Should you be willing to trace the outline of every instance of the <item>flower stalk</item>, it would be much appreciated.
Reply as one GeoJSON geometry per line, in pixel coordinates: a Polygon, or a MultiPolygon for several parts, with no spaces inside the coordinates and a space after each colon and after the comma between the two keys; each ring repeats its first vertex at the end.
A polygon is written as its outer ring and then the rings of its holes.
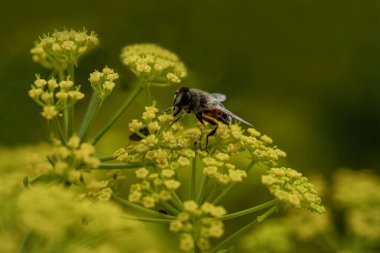
{"type": "Polygon", "coordinates": [[[112,198],[113,199],[122,204],[126,206],[136,210],[136,211],[140,211],[148,215],[158,217],[165,219],[173,219],[176,217],[174,216],[157,212],[132,203],[116,195],[113,195],[112,198]]]}
{"type": "Polygon", "coordinates": [[[121,105],[119,109],[114,115],[103,127],[93,138],[92,143],[95,144],[100,140],[103,136],[116,122],[123,114],[128,108],[129,106],[136,98],[143,89],[143,85],[141,84],[140,84],[135,87],[135,88],[130,94],[123,104],[121,105]]]}
{"type": "Polygon", "coordinates": [[[87,137],[89,128],[90,128],[98,112],[101,105],[102,100],[99,97],[95,91],[93,91],[90,100],[89,104],[86,111],[81,125],[78,134],[81,140],[85,141],[87,137]]]}
{"type": "Polygon", "coordinates": [[[139,217],[135,216],[124,215],[123,217],[127,219],[139,221],[152,223],[165,224],[169,224],[173,219],[154,218],[143,217],[139,217]]]}
{"type": "Polygon", "coordinates": [[[272,200],[263,204],[250,208],[237,212],[230,214],[225,215],[219,219],[223,220],[229,220],[243,216],[249,214],[260,211],[267,208],[278,204],[278,200],[272,200]]]}

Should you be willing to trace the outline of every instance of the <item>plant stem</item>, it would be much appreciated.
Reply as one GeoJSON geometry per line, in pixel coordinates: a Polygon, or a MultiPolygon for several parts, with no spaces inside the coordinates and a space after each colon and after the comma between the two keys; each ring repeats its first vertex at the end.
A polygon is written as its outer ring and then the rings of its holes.
{"type": "Polygon", "coordinates": [[[197,203],[200,204],[203,198],[206,191],[207,186],[209,181],[209,176],[205,175],[204,174],[204,179],[202,184],[201,185],[200,192],[197,199],[197,203]]]}
{"type": "Polygon", "coordinates": [[[98,169],[112,169],[123,168],[127,169],[131,168],[137,168],[142,167],[145,165],[143,164],[137,164],[119,163],[101,163],[98,169]]]}
{"type": "Polygon", "coordinates": [[[68,138],[72,136],[74,131],[74,127],[75,115],[74,117],[75,111],[74,104],[72,104],[68,109],[68,138]]]}
{"type": "Polygon", "coordinates": [[[160,204],[170,212],[175,215],[177,215],[181,212],[179,210],[174,207],[170,204],[164,201],[160,202],[160,204]]]}
{"type": "Polygon", "coordinates": [[[182,201],[176,192],[177,191],[172,190],[170,191],[173,197],[172,201],[175,206],[178,210],[183,210],[183,203],[182,201]]]}
{"type": "Polygon", "coordinates": [[[214,199],[216,195],[220,190],[220,185],[214,183],[214,187],[213,185],[211,192],[208,195],[208,196],[206,200],[208,202],[212,202],[213,198],[214,199]]]}
{"type": "Polygon", "coordinates": [[[196,166],[197,160],[197,156],[194,157],[192,167],[191,173],[191,177],[190,192],[190,198],[188,199],[193,200],[195,198],[196,182],[196,170],[197,170],[196,166]]]}
{"type": "Polygon", "coordinates": [[[162,219],[156,218],[140,217],[124,215],[123,217],[127,218],[128,219],[140,221],[144,222],[157,223],[162,223],[166,224],[171,222],[171,221],[175,219],[162,219]]]}
{"type": "MultiPolygon", "coordinates": [[[[70,138],[73,134],[74,130],[74,126],[75,116],[74,117],[75,112],[75,108],[74,103],[66,109],[68,114],[67,117],[68,117],[67,122],[67,138],[70,138]]],[[[68,69],[68,75],[73,83],[75,83],[74,78],[74,64],[69,64],[68,69]]]]}
{"type": "Polygon", "coordinates": [[[65,108],[63,112],[64,121],[65,137],[66,141],[68,141],[69,137],[69,131],[68,133],[69,123],[70,125],[69,121],[69,117],[68,108],[65,108]]]}
{"type": "Polygon", "coordinates": [[[59,122],[58,117],[55,117],[55,122],[59,138],[64,146],[66,142],[65,139],[65,137],[64,136],[59,122]]]}
{"type": "Polygon", "coordinates": [[[102,101],[99,97],[97,93],[93,90],[90,101],[88,106],[84,117],[78,133],[80,139],[84,141],[87,137],[88,133],[88,130],[92,124],[99,109],[102,103],[102,101]]]}
{"type": "Polygon", "coordinates": [[[99,157],[99,160],[103,162],[108,161],[115,160],[116,159],[113,155],[109,155],[107,156],[99,157]]]}
{"type": "Polygon", "coordinates": [[[176,219],[176,217],[174,216],[160,213],[153,210],[148,209],[138,205],[134,204],[123,198],[113,195],[112,198],[113,199],[122,204],[129,207],[142,212],[148,215],[164,218],[169,219],[176,219]]]}
{"type": "Polygon", "coordinates": [[[237,212],[220,217],[220,220],[228,220],[256,212],[269,207],[277,204],[279,202],[276,200],[272,200],[263,204],[237,212]]]}
{"type": "Polygon", "coordinates": [[[239,237],[244,233],[248,231],[251,227],[258,223],[262,222],[264,219],[268,217],[272,214],[278,209],[278,205],[276,205],[262,215],[258,216],[257,218],[228,237],[211,250],[209,253],[215,253],[219,250],[223,248],[233,241],[235,239],[239,237]]]}
{"type": "Polygon", "coordinates": [[[135,88],[130,94],[129,96],[114,115],[102,129],[97,133],[93,139],[92,143],[95,144],[99,141],[102,137],[113,125],[122,115],[137,96],[142,90],[143,89],[143,85],[142,84],[138,84],[135,88]]]}
{"type": "Polygon", "coordinates": [[[257,221],[260,223],[270,216],[271,215],[278,210],[279,206],[280,205],[276,205],[263,214],[257,217],[257,221]]]}
{"type": "Polygon", "coordinates": [[[233,184],[229,185],[224,189],[223,190],[212,202],[214,205],[219,203],[224,197],[233,187],[236,184],[233,184]]]}
{"type": "Polygon", "coordinates": [[[194,186],[195,190],[194,191],[196,196],[193,197],[196,197],[196,201],[198,204],[202,200],[205,190],[205,189],[207,186],[209,178],[210,177],[201,172],[200,174],[199,172],[199,176],[198,180],[197,178],[194,186]],[[198,182],[200,183],[197,183],[198,182]]]}

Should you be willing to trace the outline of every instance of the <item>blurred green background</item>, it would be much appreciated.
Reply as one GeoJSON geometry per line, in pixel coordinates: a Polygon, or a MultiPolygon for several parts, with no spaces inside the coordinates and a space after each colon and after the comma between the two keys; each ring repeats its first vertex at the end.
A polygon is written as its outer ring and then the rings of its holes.
{"type": "MultiPolygon", "coordinates": [[[[131,78],[119,60],[120,49],[127,44],[143,42],[156,43],[178,54],[188,67],[189,76],[184,85],[229,95],[225,106],[254,125],[258,130],[271,136],[279,147],[288,153],[287,163],[300,171],[317,170],[329,174],[333,168],[344,166],[355,168],[371,168],[380,171],[380,1],[374,0],[359,1],[347,0],[338,0],[222,1],[213,0],[193,1],[144,0],[134,1],[45,1],[3,2],[0,11],[0,26],[2,34],[0,42],[0,77],[2,90],[0,94],[0,145],[11,146],[47,140],[46,123],[39,115],[40,108],[26,95],[35,73],[48,73],[40,66],[32,62],[29,51],[38,36],[58,29],[67,28],[94,30],[99,36],[102,45],[81,60],[76,78],[89,91],[87,79],[90,72],[107,64],[122,74],[119,90],[128,92],[131,78]]],[[[127,133],[127,123],[132,117],[141,113],[147,101],[143,94],[138,102],[116,126],[116,137],[127,133]]],[[[171,104],[173,93],[178,87],[173,87],[166,89],[154,89],[152,93],[160,108],[166,108],[171,104]]],[[[101,116],[105,119],[125,96],[124,92],[118,92],[109,98],[101,116]]],[[[123,138],[115,138],[119,143],[111,143],[113,151],[125,142],[123,138]]],[[[78,104],[84,108],[86,101],[78,104]]]]}

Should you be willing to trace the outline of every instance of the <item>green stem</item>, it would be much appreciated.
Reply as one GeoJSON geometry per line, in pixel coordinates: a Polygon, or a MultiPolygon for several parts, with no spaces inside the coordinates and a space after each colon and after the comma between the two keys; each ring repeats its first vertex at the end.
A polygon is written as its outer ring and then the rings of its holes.
{"type": "Polygon", "coordinates": [[[68,131],[67,129],[68,134],[68,138],[69,138],[73,135],[74,129],[74,121],[75,115],[74,117],[75,111],[74,104],[72,104],[68,109],[67,107],[68,111],[68,131]]]}
{"type": "Polygon", "coordinates": [[[228,186],[224,189],[223,190],[212,202],[214,205],[219,203],[224,197],[233,187],[236,184],[232,184],[228,186]]]}
{"type": "Polygon", "coordinates": [[[197,199],[197,203],[199,203],[200,204],[203,198],[206,191],[207,186],[209,181],[209,176],[205,175],[204,174],[204,179],[202,183],[200,188],[200,192],[197,199]]]}
{"type": "Polygon", "coordinates": [[[67,73],[70,78],[70,80],[74,82],[75,63],[72,63],[68,64],[68,66],[67,73]]]}
{"type": "Polygon", "coordinates": [[[173,197],[172,201],[175,206],[177,210],[183,210],[183,203],[182,201],[176,192],[177,191],[171,190],[171,193],[173,197]]]}
{"type": "Polygon", "coordinates": [[[127,169],[131,168],[137,168],[142,167],[145,165],[143,164],[137,164],[119,163],[101,163],[98,169],[112,169],[123,168],[127,169]]]}
{"type": "Polygon", "coordinates": [[[66,142],[69,138],[69,133],[68,131],[70,122],[69,124],[69,114],[68,110],[69,112],[68,108],[65,108],[63,112],[64,122],[65,136],[66,142]]]}
{"type": "Polygon", "coordinates": [[[162,223],[166,224],[169,223],[174,220],[174,218],[172,219],[162,219],[156,218],[140,217],[124,215],[123,217],[127,218],[128,219],[140,221],[145,222],[155,223],[159,223],[163,224],[162,223]]]}
{"type": "Polygon", "coordinates": [[[193,200],[195,197],[196,181],[196,172],[197,168],[196,167],[197,160],[196,156],[193,160],[191,175],[191,179],[190,192],[190,198],[188,199],[193,200]]]}
{"type": "MultiPolygon", "coordinates": [[[[236,184],[232,184],[230,185],[223,190],[212,202],[214,205],[219,203],[225,196],[234,186],[236,184]]],[[[245,169],[245,170],[247,173],[248,175],[248,173],[252,167],[253,167],[256,162],[255,160],[252,160],[247,166],[245,169]]]]}
{"type": "Polygon", "coordinates": [[[256,212],[269,207],[277,204],[279,202],[276,200],[272,200],[263,204],[250,208],[237,212],[231,214],[225,215],[220,218],[220,220],[228,220],[233,219],[238,217],[256,212]]]}
{"type": "Polygon", "coordinates": [[[239,237],[250,229],[251,229],[251,227],[261,222],[272,214],[278,209],[278,205],[276,205],[262,215],[258,216],[257,218],[228,237],[211,250],[209,253],[216,253],[217,251],[222,249],[232,242],[234,240],[239,237]]]}
{"type": "MultiPolygon", "coordinates": [[[[74,129],[75,113],[75,109],[74,102],[72,105],[68,107],[65,111],[67,110],[67,127],[67,138],[69,138],[73,135],[74,129]]],[[[75,83],[74,78],[74,64],[69,64],[68,69],[68,75],[73,83],[75,83]]]]}
{"type": "Polygon", "coordinates": [[[85,140],[86,139],[88,134],[88,130],[92,124],[95,118],[96,114],[97,114],[102,103],[102,101],[99,97],[97,93],[93,90],[90,101],[81,125],[78,134],[81,140],[85,140]]]}
{"type": "Polygon", "coordinates": [[[109,156],[104,156],[99,158],[99,160],[103,162],[108,161],[109,161],[117,159],[112,155],[107,155],[109,156]]]}
{"type": "Polygon", "coordinates": [[[199,174],[198,180],[197,178],[194,186],[195,190],[194,189],[196,200],[197,204],[198,202],[199,204],[202,199],[205,191],[205,189],[208,183],[209,177],[202,172],[199,174]],[[198,182],[200,183],[197,183],[198,182]]]}
{"type": "Polygon", "coordinates": [[[216,194],[220,191],[220,185],[214,184],[214,186],[213,186],[211,191],[208,195],[207,200],[206,198],[206,202],[213,202],[211,201],[215,198],[216,194]]]}
{"type": "Polygon", "coordinates": [[[257,217],[257,221],[260,223],[270,216],[271,215],[278,210],[279,206],[280,205],[276,205],[263,214],[257,217]]]}
{"type": "Polygon", "coordinates": [[[171,215],[163,214],[150,209],[145,208],[141,206],[134,204],[122,198],[115,195],[113,195],[112,198],[113,199],[122,204],[126,206],[142,212],[148,215],[164,218],[169,219],[176,219],[176,217],[171,215]]]}
{"type": "Polygon", "coordinates": [[[175,215],[177,216],[180,212],[180,211],[168,203],[164,201],[160,202],[160,204],[170,212],[175,215]]]}
{"type": "Polygon", "coordinates": [[[141,84],[139,84],[131,93],[129,96],[114,115],[102,129],[97,133],[93,139],[92,143],[95,144],[99,141],[102,137],[113,125],[122,115],[137,96],[142,90],[143,89],[143,85],[141,84]]]}
{"type": "Polygon", "coordinates": [[[58,117],[55,117],[55,122],[59,138],[61,140],[62,144],[66,145],[64,144],[67,142],[65,141],[65,137],[64,136],[59,122],[58,117]]]}

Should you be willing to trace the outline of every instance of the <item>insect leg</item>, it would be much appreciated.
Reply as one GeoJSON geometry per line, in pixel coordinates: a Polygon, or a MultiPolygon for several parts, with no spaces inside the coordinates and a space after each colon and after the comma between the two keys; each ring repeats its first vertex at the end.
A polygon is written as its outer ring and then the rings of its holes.
{"type": "Polygon", "coordinates": [[[197,148],[199,143],[200,148],[201,146],[201,141],[204,134],[205,128],[205,123],[203,122],[202,113],[197,113],[196,115],[195,113],[197,120],[198,118],[199,123],[200,121],[202,125],[202,129],[200,137],[198,143],[196,141],[194,144],[197,148]]]}
{"type": "Polygon", "coordinates": [[[206,121],[215,126],[215,128],[207,134],[206,139],[206,147],[205,147],[208,154],[208,139],[209,137],[214,135],[216,132],[218,128],[218,124],[217,122],[212,120],[209,118],[204,118],[206,121]]]}
{"type": "MultiPolygon", "coordinates": [[[[169,126],[170,127],[171,126],[179,120],[185,115],[187,114],[185,113],[182,114],[171,122],[169,126]]],[[[175,114],[174,116],[176,116],[175,114]]]]}
{"type": "Polygon", "coordinates": [[[181,107],[177,107],[177,111],[174,112],[173,116],[177,116],[182,110],[182,108],[181,107]]]}
{"type": "Polygon", "coordinates": [[[173,105],[172,107],[169,107],[162,111],[165,113],[169,111],[169,110],[173,110],[174,109],[173,105]]]}

